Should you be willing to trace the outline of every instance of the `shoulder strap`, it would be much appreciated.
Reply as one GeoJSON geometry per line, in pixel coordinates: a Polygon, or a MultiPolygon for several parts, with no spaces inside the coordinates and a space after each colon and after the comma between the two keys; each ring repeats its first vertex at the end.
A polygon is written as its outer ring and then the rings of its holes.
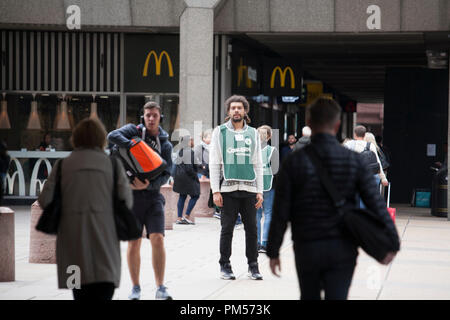
{"type": "Polygon", "coordinates": [[[56,183],[56,190],[58,190],[58,192],[61,192],[61,185],[62,169],[63,159],[61,159],[58,166],[57,170],[56,183]]]}
{"type": "Polygon", "coordinates": [[[371,151],[370,150],[370,142],[366,142],[365,150],[371,151]]]}
{"type": "Polygon", "coordinates": [[[315,150],[313,145],[309,145],[305,147],[306,154],[307,153],[316,169],[320,179],[323,185],[329,194],[333,201],[336,208],[341,208],[345,204],[345,200],[335,187],[329,176],[327,170],[323,166],[322,162],[318,155],[317,151],[315,150]]]}
{"type": "Polygon", "coordinates": [[[115,156],[111,156],[113,157],[110,157],[112,165],[113,171],[113,196],[117,195],[116,194],[117,186],[117,160],[115,156]]]}

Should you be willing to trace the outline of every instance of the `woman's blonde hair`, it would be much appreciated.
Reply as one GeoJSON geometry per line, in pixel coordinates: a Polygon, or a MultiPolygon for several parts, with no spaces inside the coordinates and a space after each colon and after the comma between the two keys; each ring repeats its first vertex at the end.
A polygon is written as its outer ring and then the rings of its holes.
{"type": "Polygon", "coordinates": [[[366,132],[364,136],[364,140],[367,142],[369,142],[375,145],[378,152],[379,150],[380,152],[380,149],[378,145],[377,144],[375,137],[372,133],[368,132],[366,132]]]}
{"type": "Polygon", "coordinates": [[[270,126],[266,125],[263,125],[257,128],[257,129],[261,137],[261,140],[268,141],[272,136],[272,129],[270,126]]]}
{"type": "Polygon", "coordinates": [[[203,131],[201,135],[201,138],[203,142],[209,135],[211,137],[213,129],[212,131],[212,129],[208,129],[204,131],[203,131]]]}

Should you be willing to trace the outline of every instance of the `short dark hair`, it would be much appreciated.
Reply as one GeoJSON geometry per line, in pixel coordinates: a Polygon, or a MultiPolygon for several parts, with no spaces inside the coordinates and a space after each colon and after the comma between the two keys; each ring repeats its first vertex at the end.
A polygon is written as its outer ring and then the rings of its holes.
{"type": "Polygon", "coordinates": [[[325,97],[320,97],[307,107],[306,113],[306,117],[309,121],[312,127],[317,128],[328,127],[332,127],[340,118],[341,112],[341,108],[339,104],[331,98],[325,97]]]}
{"type": "Polygon", "coordinates": [[[367,131],[366,127],[362,126],[363,125],[359,125],[354,128],[354,133],[357,137],[364,138],[365,135],[367,131]]]}
{"type": "Polygon", "coordinates": [[[153,101],[149,101],[144,104],[142,111],[143,114],[147,108],[148,109],[150,110],[156,108],[159,112],[160,116],[162,114],[160,105],[157,103],[153,101]]]}
{"type": "Polygon", "coordinates": [[[96,119],[86,118],[79,122],[74,129],[72,134],[71,141],[74,148],[104,148],[106,145],[106,137],[107,133],[104,126],[100,121],[96,119]]]}
{"type": "Polygon", "coordinates": [[[230,107],[231,107],[231,103],[235,102],[239,102],[243,104],[246,115],[245,117],[245,121],[248,123],[252,122],[251,121],[248,115],[249,111],[249,103],[247,99],[243,96],[237,95],[232,95],[226,100],[224,104],[226,109],[227,116],[224,121],[228,121],[230,118],[228,115],[230,107]]]}

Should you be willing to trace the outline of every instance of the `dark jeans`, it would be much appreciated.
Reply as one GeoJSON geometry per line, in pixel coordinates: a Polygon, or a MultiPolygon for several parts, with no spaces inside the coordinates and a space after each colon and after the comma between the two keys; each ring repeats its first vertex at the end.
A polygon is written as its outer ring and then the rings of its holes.
{"type": "MultiPolygon", "coordinates": [[[[177,202],[178,213],[178,217],[182,217],[184,206],[187,196],[188,195],[184,195],[180,194],[179,197],[178,204],[177,202]]],[[[188,206],[186,211],[186,215],[189,216],[196,203],[199,198],[199,196],[190,196],[190,201],[189,199],[188,206]]]]}
{"type": "Polygon", "coordinates": [[[294,243],[295,258],[301,293],[301,300],[320,300],[322,288],[325,292],[325,300],[346,300],[351,283],[358,253],[356,247],[350,240],[338,238],[332,239],[320,240],[304,243],[294,243]]]}
{"type": "Polygon", "coordinates": [[[115,290],[114,283],[106,282],[101,282],[95,283],[85,285],[81,285],[81,289],[73,289],[74,300],[111,300],[113,296],[115,290]]]}
{"type": "Polygon", "coordinates": [[[220,255],[221,254],[219,263],[221,264],[229,263],[232,249],[232,239],[238,213],[240,213],[244,226],[246,242],[246,255],[248,263],[257,262],[258,255],[257,244],[256,207],[255,209],[256,199],[256,194],[242,191],[235,191],[237,192],[222,193],[223,201],[223,205],[221,217],[220,255]]]}

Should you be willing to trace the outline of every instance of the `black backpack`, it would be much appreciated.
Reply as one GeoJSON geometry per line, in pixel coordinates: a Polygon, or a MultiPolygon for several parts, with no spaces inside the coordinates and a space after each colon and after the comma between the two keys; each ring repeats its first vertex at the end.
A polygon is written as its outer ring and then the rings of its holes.
{"type": "Polygon", "coordinates": [[[362,152],[360,153],[366,163],[367,166],[371,173],[375,175],[375,174],[379,174],[380,170],[379,164],[377,160],[376,154],[370,150],[370,144],[371,143],[367,142],[366,146],[362,152]]]}
{"type": "Polygon", "coordinates": [[[385,169],[389,168],[390,164],[387,159],[385,155],[381,150],[381,148],[378,152],[378,154],[383,170],[387,170],[385,169]]]}

